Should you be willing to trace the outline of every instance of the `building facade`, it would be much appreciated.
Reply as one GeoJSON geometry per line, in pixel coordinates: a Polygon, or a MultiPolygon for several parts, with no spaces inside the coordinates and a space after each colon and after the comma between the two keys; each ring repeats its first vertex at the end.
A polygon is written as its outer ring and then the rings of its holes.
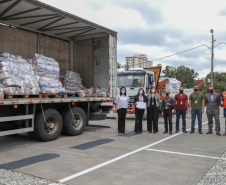
{"type": "Polygon", "coordinates": [[[200,79],[196,80],[196,85],[200,85],[200,84],[205,82],[205,78],[200,79]]]}
{"type": "Polygon", "coordinates": [[[148,60],[147,55],[145,54],[136,54],[132,57],[126,57],[125,60],[125,70],[127,70],[131,68],[148,68],[153,67],[153,62],[149,61],[148,60]]]}

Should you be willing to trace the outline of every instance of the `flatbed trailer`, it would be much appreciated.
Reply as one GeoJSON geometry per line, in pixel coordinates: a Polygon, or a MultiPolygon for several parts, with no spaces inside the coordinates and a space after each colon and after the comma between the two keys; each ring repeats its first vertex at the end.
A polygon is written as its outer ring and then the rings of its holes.
{"type": "MultiPolygon", "coordinates": [[[[97,112],[101,108],[107,110],[111,109],[111,105],[112,99],[108,97],[71,97],[67,98],[30,98],[26,99],[22,98],[18,99],[4,99],[0,100],[0,116],[0,136],[16,134],[28,132],[28,135],[34,138],[45,141],[50,141],[55,139],[59,136],[62,130],[66,135],[77,135],[81,134],[86,126],[88,126],[90,118],[93,112],[97,112]]],[[[93,114],[99,116],[104,114],[95,114],[93,114]]]]}
{"type": "Polygon", "coordinates": [[[112,98],[108,97],[69,97],[65,98],[29,98],[9,99],[0,99],[0,105],[12,105],[29,104],[37,104],[54,103],[67,103],[84,102],[93,102],[98,101],[107,102],[111,102],[112,100],[112,98]]]}

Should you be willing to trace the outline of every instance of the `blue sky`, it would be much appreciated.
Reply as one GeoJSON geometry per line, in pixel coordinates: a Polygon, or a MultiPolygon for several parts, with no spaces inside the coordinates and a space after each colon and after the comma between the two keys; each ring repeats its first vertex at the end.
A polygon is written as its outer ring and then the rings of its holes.
{"type": "MultiPolygon", "coordinates": [[[[112,0],[68,0],[64,1],[60,0],[40,0],[43,2],[50,5],[68,12],[101,25],[114,30],[118,32],[118,63],[124,63],[126,57],[142,53],[147,54],[149,60],[153,60],[211,42],[210,28],[214,30],[215,44],[222,42],[226,43],[226,0],[172,0],[141,0],[137,1],[133,0],[122,0],[118,1],[112,0]]],[[[165,67],[166,65],[177,66],[184,65],[192,68],[199,73],[199,77],[204,77],[210,72],[211,50],[204,46],[197,49],[175,56],[154,62],[154,66],[160,63],[165,67]]],[[[214,65],[214,71],[222,72],[226,71],[226,44],[220,44],[215,48],[214,65]]],[[[206,45],[211,46],[211,44],[206,45]]]]}

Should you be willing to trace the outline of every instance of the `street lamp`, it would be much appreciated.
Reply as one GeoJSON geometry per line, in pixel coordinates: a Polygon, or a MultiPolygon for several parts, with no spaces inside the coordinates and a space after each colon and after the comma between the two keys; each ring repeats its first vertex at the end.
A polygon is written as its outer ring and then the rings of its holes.
{"type": "Polygon", "coordinates": [[[212,35],[212,46],[211,51],[212,49],[211,56],[211,84],[213,87],[213,65],[214,51],[214,35],[213,34],[214,30],[212,29],[211,28],[210,32],[212,35]]]}

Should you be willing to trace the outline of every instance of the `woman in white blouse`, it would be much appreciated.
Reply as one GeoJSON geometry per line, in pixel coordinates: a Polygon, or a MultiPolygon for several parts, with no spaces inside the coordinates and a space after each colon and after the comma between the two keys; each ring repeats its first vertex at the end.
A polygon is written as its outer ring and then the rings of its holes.
{"type": "Polygon", "coordinates": [[[116,100],[117,107],[118,119],[118,133],[125,133],[125,120],[128,106],[129,100],[129,98],[126,93],[126,89],[125,87],[121,87],[120,92],[120,93],[121,94],[117,95],[116,100]]]}

